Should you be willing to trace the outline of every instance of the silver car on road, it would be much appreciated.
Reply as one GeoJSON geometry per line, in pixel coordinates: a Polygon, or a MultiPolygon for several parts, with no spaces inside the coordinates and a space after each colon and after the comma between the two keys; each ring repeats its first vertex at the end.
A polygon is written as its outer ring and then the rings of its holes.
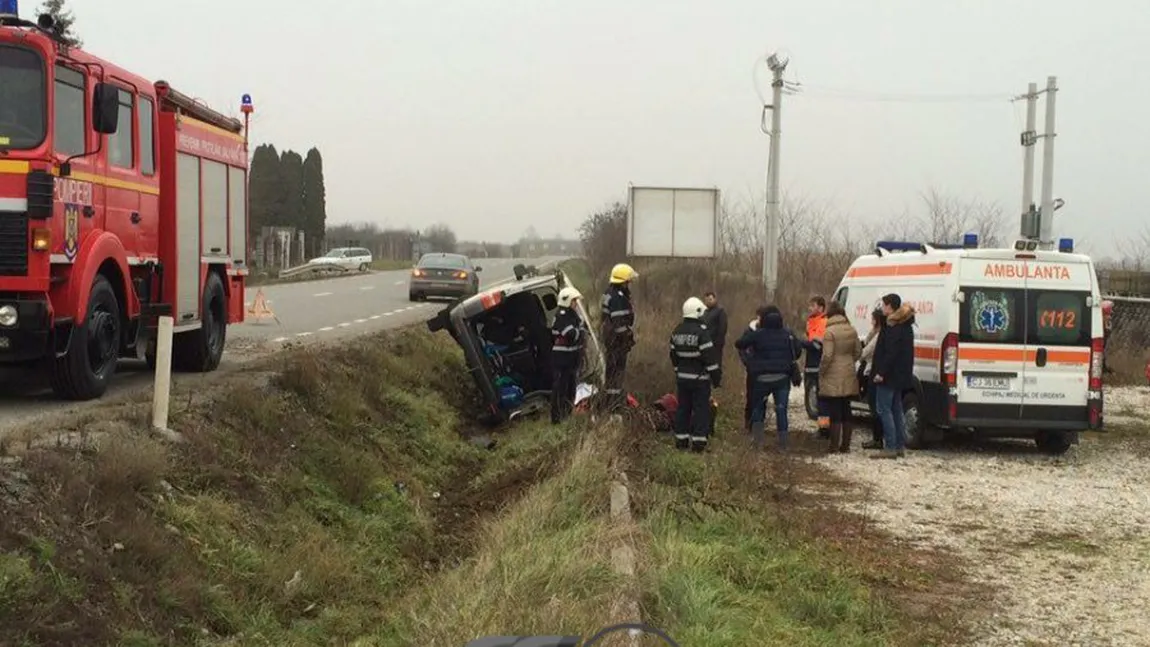
{"type": "Polygon", "coordinates": [[[479,279],[478,274],[483,268],[473,265],[470,258],[462,254],[446,253],[429,253],[423,255],[412,270],[409,286],[409,298],[412,302],[425,300],[430,297],[441,297],[460,298],[472,296],[479,292],[479,279]]]}

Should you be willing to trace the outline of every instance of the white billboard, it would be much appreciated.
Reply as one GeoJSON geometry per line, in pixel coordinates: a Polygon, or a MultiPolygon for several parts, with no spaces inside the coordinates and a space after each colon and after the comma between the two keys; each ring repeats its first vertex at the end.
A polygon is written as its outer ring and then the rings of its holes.
{"type": "Polygon", "coordinates": [[[684,188],[630,187],[627,229],[627,256],[641,257],[715,258],[718,254],[718,228],[719,190],[715,188],[684,188]]]}

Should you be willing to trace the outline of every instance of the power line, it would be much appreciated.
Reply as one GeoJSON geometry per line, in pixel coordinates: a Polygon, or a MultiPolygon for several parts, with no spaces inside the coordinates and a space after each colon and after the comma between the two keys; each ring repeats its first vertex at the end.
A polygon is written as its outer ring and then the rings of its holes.
{"type": "Polygon", "coordinates": [[[886,103],[1003,103],[1016,101],[1017,97],[1011,93],[955,94],[895,93],[881,93],[819,85],[810,85],[798,82],[787,82],[784,89],[787,94],[818,99],[886,103]]]}

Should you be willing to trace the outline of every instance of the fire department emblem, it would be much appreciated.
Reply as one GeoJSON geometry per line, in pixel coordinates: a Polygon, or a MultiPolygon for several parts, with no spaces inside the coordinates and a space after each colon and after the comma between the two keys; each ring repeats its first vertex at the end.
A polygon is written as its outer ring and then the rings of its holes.
{"type": "Polygon", "coordinates": [[[70,261],[74,260],[78,251],[79,225],[79,220],[80,206],[75,204],[66,204],[64,214],[64,236],[63,251],[66,258],[70,261]]]}

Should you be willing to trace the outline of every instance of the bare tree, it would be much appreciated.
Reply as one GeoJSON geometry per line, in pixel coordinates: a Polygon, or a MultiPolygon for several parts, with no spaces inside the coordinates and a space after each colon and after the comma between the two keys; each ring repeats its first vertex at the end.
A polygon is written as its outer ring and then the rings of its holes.
{"type": "Polygon", "coordinates": [[[979,236],[981,246],[1001,246],[1004,242],[1006,220],[1000,205],[976,199],[965,199],[952,195],[943,193],[932,187],[920,195],[926,212],[915,220],[914,233],[925,242],[946,243],[954,244],[961,242],[964,234],[973,232],[979,236]]]}

